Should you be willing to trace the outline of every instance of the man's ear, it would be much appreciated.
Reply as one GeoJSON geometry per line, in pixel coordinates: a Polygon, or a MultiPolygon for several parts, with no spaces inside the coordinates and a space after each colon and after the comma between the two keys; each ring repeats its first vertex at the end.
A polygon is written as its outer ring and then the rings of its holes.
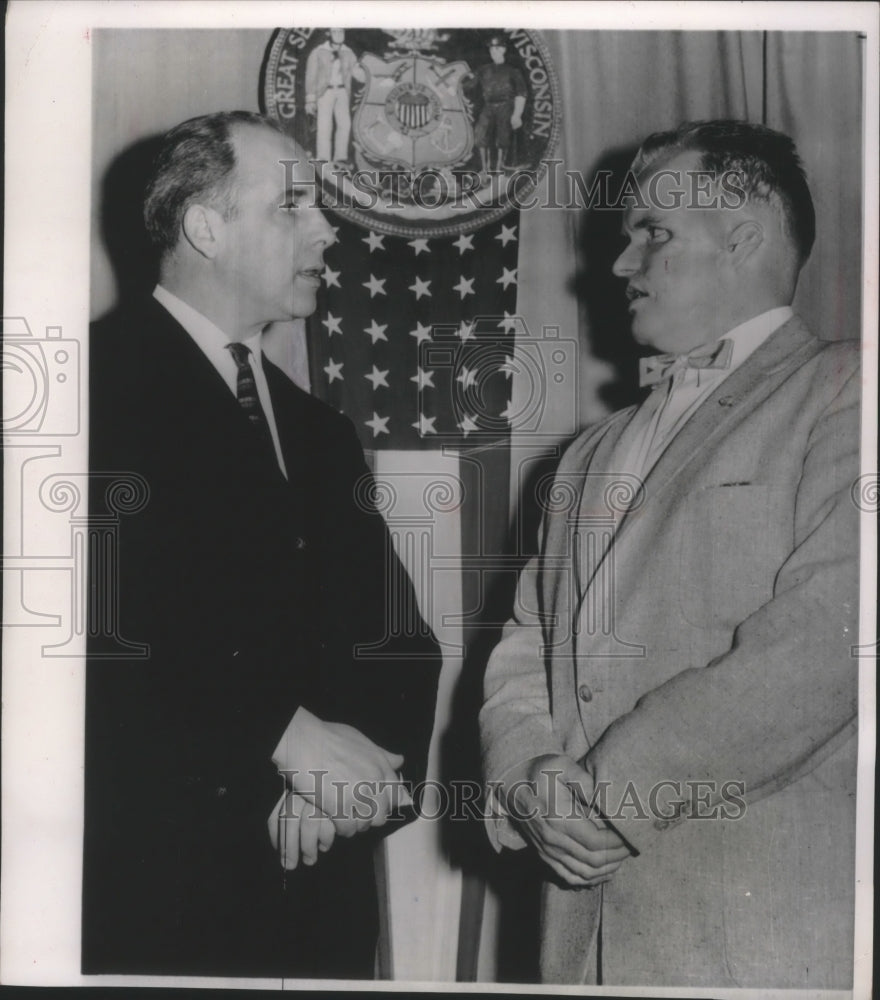
{"type": "Polygon", "coordinates": [[[739,224],[728,234],[726,242],[726,249],[731,256],[730,261],[735,266],[739,266],[747,260],[764,242],[764,229],[760,222],[752,219],[739,224]]]}
{"type": "Polygon", "coordinates": [[[219,212],[207,206],[199,204],[193,204],[186,209],[182,222],[182,230],[185,239],[197,252],[208,259],[212,259],[216,256],[222,236],[223,219],[219,212]]]}

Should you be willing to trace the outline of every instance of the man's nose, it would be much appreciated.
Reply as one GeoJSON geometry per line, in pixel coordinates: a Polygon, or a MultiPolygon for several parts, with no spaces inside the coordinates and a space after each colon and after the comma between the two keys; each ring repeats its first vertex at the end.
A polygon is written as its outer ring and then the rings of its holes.
{"type": "Polygon", "coordinates": [[[612,273],[617,277],[629,277],[638,272],[641,265],[639,252],[632,243],[629,243],[617,258],[612,266],[612,273]]]}
{"type": "Polygon", "coordinates": [[[319,208],[315,207],[315,242],[321,243],[325,250],[338,241],[334,230],[323,211],[319,208]]]}

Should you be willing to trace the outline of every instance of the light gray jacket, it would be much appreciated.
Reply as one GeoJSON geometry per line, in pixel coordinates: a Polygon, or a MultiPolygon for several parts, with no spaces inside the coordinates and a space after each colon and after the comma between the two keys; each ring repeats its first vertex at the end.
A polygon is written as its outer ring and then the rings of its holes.
{"type": "MultiPolygon", "coordinates": [[[[575,602],[584,596],[583,562],[571,554],[610,512],[608,457],[634,409],[622,410],[584,432],[566,452],[547,498],[539,556],[521,575],[514,614],[489,662],[480,721],[486,779],[497,782],[515,765],[544,753],[563,753],[582,760],[605,790],[608,814],[627,801],[612,822],[636,852],[602,889],[576,891],[545,883],[542,920],[542,978],[549,983],[594,982],[600,917],[602,982],[631,985],[849,988],[852,976],[857,670],[858,512],[850,492],[858,475],[859,405],[858,343],[818,341],[796,317],[779,329],[714,391],[677,435],[646,478],[643,499],[625,516],[589,593],[606,599],[605,613],[580,635],[572,636],[575,602]],[[743,782],[745,809],[724,808],[737,819],[706,818],[708,787],[687,784],[743,782]]],[[[508,819],[488,824],[494,845],[524,845],[508,819]]]]}

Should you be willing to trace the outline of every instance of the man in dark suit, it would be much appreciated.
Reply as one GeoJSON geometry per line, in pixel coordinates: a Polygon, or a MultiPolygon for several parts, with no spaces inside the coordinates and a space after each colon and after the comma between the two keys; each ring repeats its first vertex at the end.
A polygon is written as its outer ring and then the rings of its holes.
{"type": "Polygon", "coordinates": [[[719,121],[691,124],[647,138],[632,167],[642,194],[624,214],[625,247],[613,269],[626,283],[634,338],[662,354],[644,360],[644,403],[613,414],[581,434],[561,461],[542,527],[541,555],[523,571],[513,617],[488,666],[481,725],[486,771],[497,807],[488,829],[496,847],[532,847],[547,865],[541,926],[543,980],[657,986],[846,989],[852,985],[857,698],[858,514],[851,491],[859,471],[859,343],[817,339],[789,307],[814,240],[815,215],[803,168],[791,139],[760,125],[719,121]]]}
{"type": "Polygon", "coordinates": [[[264,326],[312,313],[332,230],[317,205],[315,179],[297,147],[274,123],[257,115],[234,111],[189,120],[165,136],[146,194],[145,223],[162,259],[154,297],[130,306],[94,327],[90,343],[90,456],[92,521],[100,523],[107,495],[96,486],[115,474],[139,476],[148,500],[141,511],[121,519],[117,536],[118,582],[108,594],[100,559],[91,559],[93,619],[109,601],[119,608],[120,636],[149,646],[148,656],[126,659],[91,640],[87,677],[83,972],[102,973],[372,977],[378,906],[371,858],[380,827],[408,801],[399,780],[423,778],[433,717],[439,661],[437,645],[417,613],[401,628],[391,630],[393,604],[414,608],[410,582],[394,554],[384,522],[369,502],[369,478],[354,430],[345,418],[300,390],[260,353],[264,326]],[[361,781],[360,807],[351,793],[361,781]]]}

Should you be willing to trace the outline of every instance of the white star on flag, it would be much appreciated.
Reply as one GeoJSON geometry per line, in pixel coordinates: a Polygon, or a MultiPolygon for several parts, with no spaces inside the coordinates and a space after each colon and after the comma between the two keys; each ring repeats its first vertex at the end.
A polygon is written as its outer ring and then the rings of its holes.
{"type": "Polygon", "coordinates": [[[459,254],[463,254],[464,250],[473,250],[473,236],[463,234],[452,244],[458,249],[459,254]]]}
{"type": "Polygon", "coordinates": [[[499,320],[498,325],[507,333],[515,332],[517,327],[517,318],[513,317],[509,312],[505,310],[504,316],[503,320],[499,320]]]}
{"type": "Polygon", "coordinates": [[[517,269],[515,268],[510,269],[506,268],[503,268],[503,272],[501,277],[495,283],[501,283],[505,289],[510,284],[516,283],[517,279],[516,274],[517,269]]]}
{"type": "Polygon", "coordinates": [[[457,333],[462,342],[475,338],[475,321],[462,320],[457,333]]]}
{"type": "Polygon", "coordinates": [[[327,287],[341,287],[337,279],[338,279],[341,272],[334,271],[329,268],[329,266],[325,266],[325,269],[323,273],[323,278],[327,287]]]}
{"type": "Polygon", "coordinates": [[[329,311],[326,318],[321,321],[322,325],[327,327],[328,336],[331,336],[335,333],[342,334],[341,325],[341,317],[334,317],[329,311]]]}
{"type": "Polygon", "coordinates": [[[364,421],[365,425],[372,429],[374,438],[383,433],[389,434],[387,426],[390,417],[380,417],[374,410],[372,419],[364,421]]]}
{"type": "Polygon", "coordinates": [[[416,328],[410,331],[408,335],[415,337],[417,341],[417,344],[421,344],[423,340],[431,339],[431,326],[417,322],[416,328]]]}
{"type": "Polygon", "coordinates": [[[388,324],[378,324],[374,319],[368,328],[366,328],[364,332],[371,337],[372,342],[375,346],[378,340],[382,340],[387,341],[388,339],[385,333],[388,324]]]}
{"type": "Polygon", "coordinates": [[[430,295],[430,282],[416,277],[413,285],[407,287],[414,292],[418,301],[423,295],[430,295]]]}
{"type": "Polygon", "coordinates": [[[462,421],[458,422],[457,425],[461,430],[465,438],[471,432],[479,429],[478,425],[470,416],[466,414],[462,421]]]}
{"type": "Polygon", "coordinates": [[[427,417],[423,414],[419,414],[419,419],[411,425],[414,428],[419,432],[420,436],[424,436],[428,434],[436,433],[433,425],[437,417],[427,417]]]}
{"type": "Polygon", "coordinates": [[[389,387],[386,376],[387,376],[390,370],[379,370],[374,364],[372,367],[372,372],[363,376],[372,383],[373,389],[374,391],[381,386],[389,387]]]}
{"type": "Polygon", "coordinates": [[[362,283],[370,292],[371,299],[377,294],[385,295],[384,286],[386,279],[377,279],[371,272],[369,281],[362,283]]]}
{"type": "Polygon", "coordinates": [[[417,367],[417,374],[409,379],[411,381],[416,382],[420,392],[427,387],[435,388],[433,381],[433,372],[424,370],[420,367],[417,367]]]}
{"type": "Polygon", "coordinates": [[[508,420],[509,421],[515,418],[516,414],[513,410],[513,403],[512,398],[507,404],[505,408],[499,415],[499,416],[508,420]]]}
{"type": "Polygon", "coordinates": [[[502,224],[501,233],[494,238],[501,241],[503,247],[506,247],[507,243],[511,241],[516,241],[517,237],[515,227],[507,227],[502,224]]]}
{"type": "Polygon", "coordinates": [[[499,372],[504,374],[509,380],[517,373],[518,369],[514,362],[513,357],[510,357],[501,364],[498,369],[499,372]]]}
{"type": "Polygon", "coordinates": [[[417,256],[422,252],[430,252],[427,239],[420,238],[409,241],[408,245],[413,248],[416,256],[417,256]]]}
{"type": "Polygon", "coordinates": [[[384,249],[383,241],[383,237],[381,234],[370,231],[369,235],[361,241],[368,244],[371,253],[378,249],[384,249]]]}
{"type": "Polygon", "coordinates": [[[456,381],[460,382],[465,390],[475,384],[476,376],[476,370],[470,370],[465,366],[463,364],[460,374],[456,376],[456,381]]]}
{"type": "Polygon", "coordinates": [[[474,294],[473,288],[474,280],[473,278],[467,280],[462,274],[458,283],[452,287],[459,292],[461,299],[464,299],[465,296],[474,294]]]}
{"type": "Polygon", "coordinates": [[[335,363],[331,357],[329,360],[329,364],[322,369],[328,374],[328,382],[332,384],[333,381],[338,380],[342,381],[344,378],[341,373],[344,363],[335,363]]]}

